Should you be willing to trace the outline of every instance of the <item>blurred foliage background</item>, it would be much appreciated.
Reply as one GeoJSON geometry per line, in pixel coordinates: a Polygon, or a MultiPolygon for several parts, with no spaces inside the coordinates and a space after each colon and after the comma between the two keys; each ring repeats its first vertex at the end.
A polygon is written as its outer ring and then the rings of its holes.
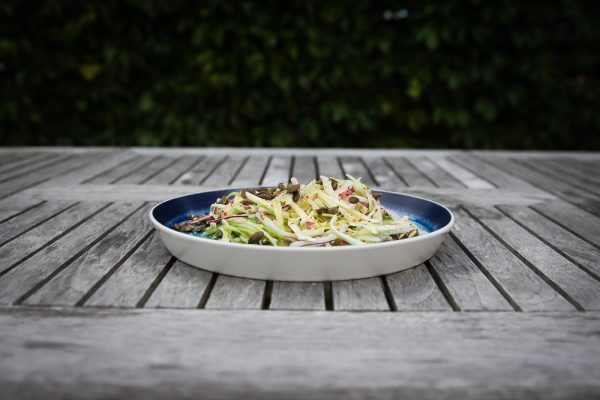
{"type": "Polygon", "coordinates": [[[595,2],[571,1],[535,2],[503,1],[373,1],[369,2],[267,1],[32,1],[10,0],[0,3],[0,145],[102,145],[420,147],[574,149],[600,149],[599,65],[600,14],[595,2]]]}

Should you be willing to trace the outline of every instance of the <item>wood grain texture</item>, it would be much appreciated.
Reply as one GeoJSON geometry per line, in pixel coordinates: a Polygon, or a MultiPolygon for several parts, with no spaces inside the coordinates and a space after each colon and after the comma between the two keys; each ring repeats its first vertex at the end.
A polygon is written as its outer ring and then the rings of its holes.
{"type": "Polygon", "coordinates": [[[474,189],[493,189],[494,185],[476,175],[470,171],[453,162],[449,161],[445,155],[440,157],[431,157],[432,161],[451,175],[464,184],[467,188],[474,189]]]}
{"type": "Polygon", "coordinates": [[[459,209],[454,209],[456,220],[453,232],[466,248],[501,286],[512,299],[524,310],[572,310],[575,308],[555,291],[541,278],[537,275],[465,212],[459,209]]]}
{"type": "Polygon", "coordinates": [[[368,157],[363,159],[370,172],[378,183],[378,186],[384,189],[395,191],[396,190],[400,190],[407,187],[407,183],[392,170],[383,157],[368,157]]]}
{"type": "Polygon", "coordinates": [[[486,310],[514,310],[510,304],[494,286],[484,274],[460,248],[457,244],[451,237],[447,237],[436,254],[430,260],[430,264],[441,280],[460,309],[465,311],[486,310]]]}
{"type": "Polygon", "coordinates": [[[154,229],[147,215],[150,207],[145,206],[122,222],[104,238],[71,263],[23,302],[29,305],[75,305],[106,275],[119,263],[125,261],[130,255],[150,233],[154,229]]]}
{"type": "Polygon", "coordinates": [[[70,158],[71,156],[63,154],[38,154],[34,157],[31,157],[17,163],[8,165],[3,168],[0,168],[0,183],[37,171],[48,166],[62,162],[70,158]]]}
{"type": "Polygon", "coordinates": [[[177,157],[176,161],[167,168],[164,169],[143,183],[152,185],[157,184],[172,184],[180,178],[185,173],[194,167],[197,163],[201,162],[202,157],[186,156],[177,157]]]}
{"type": "Polygon", "coordinates": [[[30,209],[40,205],[43,201],[40,200],[31,196],[24,196],[21,194],[15,194],[17,195],[10,196],[0,200],[0,221],[5,221],[12,218],[17,215],[22,213],[30,209]]]}
{"type": "Polygon", "coordinates": [[[249,159],[243,168],[235,178],[231,184],[233,186],[237,187],[241,187],[248,186],[249,187],[258,185],[263,174],[269,162],[269,156],[263,155],[252,155],[249,159]]]}
{"type": "Polygon", "coordinates": [[[202,182],[202,186],[226,187],[233,181],[235,177],[239,172],[241,168],[245,167],[248,157],[240,156],[228,156],[226,160],[217,166],[215,170],[202,182]]]}
{"type": "Polygon", "coordinates": [[[381,284],[380,278],[375,278],[341,281],[336,281],[331,283],[332,287],[333,301],[335,310],[347,311],[368,310],[370,311],[377,310],[381,311],[390,309],[381,284]]]}
{"type": "Polygon", "coordinates": [[[28,295],[36,286],[49,279],[58,271],[73,261],[90,246],[94,245],[96,241],[101,239],[105,233],[117,226],[126,217],[140,207],[139,203],[130,203],[110,206],[75,228],[54,242],[21,263],[0,278],[0,304],[10,304],[16,302],[22,297],[28,295]]]}
{"type": "Polygon", "coordinates": [[[318,169],[318,173],[320,176],[337,177],[343,177],[343,174],[337,159],[334,155],[318,155],[317,158],[318,169]]]}
{"type": "Polygon", "coordinates": [[[164,246],[156,231],[152,236],[143,243],[109,278],[83,305],[98,306],[129,307],[135,307],[149,290],[152,284],[165,269],[171,259],[171,255],[164,246]]]}
{"type": "Polygon", "coordinates": [[[600,198],[592,193],[580,189],[567,183],[553,178],[544,173],[536,171],[534,165],[524,160],[518,160],[518,162],[513,162],[509,160],[499,160],[495,157],[488,157],[485,161],[511,173],[530,184],[534,185],[553,194],[567,202],[575,205],[597,216],[600,216],[600,198]]]}
{"type": "Polygon", "coordinates": [[[322,282],[283,282],[275,281],[273,285],[270,304],[270,309],[279,310],[325,310],[324,288],[322,282]]]}
{"type": "Polygon", "coordinates": [[[16,264],[45,246],[49,243],[63,235],[70,230],[77,227],[80,223],[90,216],[104,208],[107,203],[81,203],[61,214],[59,218],[51,219],[45,222],[1,247],[0,248],[0,272],[4,272],[16,264]]]}
{"type": "Polygon", "coordinates": [[[304,156],[294,156],[293,169],[291,175],[297,178],[301,183],[305,184],[317,177],[316,170],[316,161],[314,157],[304,156]]]}
{"type": "Polygon", "coordinates": [[[587,273],[582,270],[510,219],[496,209],[486,209],[469,207],[468,211],[498,236],[497,238],[527,261],[531,267],[540,272],[552,282],[569,295],[573,303],[577,303],[586,310],[598,310],[600,306],[600,281],[591,278],[587,273]]]}
{"type": "Polygon", "coordinates": [[[0,184],[0,199],[7,197],[28,188],[38,186],[52,178],[58,177],[71,171],[80,168],[82,168],[90,162],[92,162],[100,156],[93,153],[91,154],[72,156],[61,162],[44,168],[40,170],[0,184]]]}
{"type": "Polygon", "coordinates": [[[181,185],[192,185],[196,186],[202,184],[210,175],[213,171],[226,161],[227,156],[217,155],[209,155],[205,157],[189,171],[185,172],[174,184],[181,185]]]}
{"type": "Polygon", "coordinates": [[[411,164],[416,168],[437,187],[461,188],[466,187],[453,176],[440,167],[427,157],[411,157],[409,159],[411,164]]]}
{"type": "Polygon", "coordinates": [[[143,183],[149,180],[153,177],[157,175],[162,171],[170,168],[177,160],[177,159],[173,157],[158,156],[151,159],[148,163],[125,176],[113,183],[120,184],[143,183]]]}
{"type": "Polygon", "coordinates": [[[499,209],[525,228],[543,240],[550,246],[565,256],[569,258],[572,262],[577,263],[583,268],[593,273],[600,278],[600,249],[570,232],[554,222],[553,222],[530,208],[517,207],[511,206],[500,206],[499,209]]]}
{"type": "Polygon", "coordinates": [[[362,182],[370,186],[378,186],[378,182],[372,177],[370,172],[363,161],[361,157],[349,156],[344,157],[340,157],[339,160],[340,160],[344,175],[349,174],[356,178],[360,178],[362,182]]]}
{"type": "Polygon", "coordinates": [[[452,309],[430,274],[425,265],[422,264],[410,269],[386,276],[387,281],[391,292],[394,298],[397,309],[401,311],[421,311],[425,310],[444,311],[451,311],[452,309]]]}
{"type": "Polygon", "coordinates": [[[291,167],[292,157],[280,156],[274,156],[271,160],[268,168],[260,184],[262,186],[273,186],[279,183],[284,183],[289,181],[291,171],[291,167]]]}
{"type": "Polygon", "coordinates": [[[265,281],[241,278],[223,275],[219,275],[213,288],[205,308],[210,309],[260,309],[262,305],[264,293],[266,285],[265,281]]]}
{"type": "Polygon", "coordinates": [[[3,174],[10,171],[18,170],[23,167],[33,163],[39,162],[39,160],[43,160],[47,159],[50,155],[46,153],[41,152],[37,153],[20,153],[6,154],[0,161],[0,173],[3,174]]]}
{"type": "Polygon", "coordinates": [[[195,308],[199,306],[201,298],[211,279],[212,273],[196,268],[177,260],[172,266],[164,278],[151,296],[145,307],[170,308],[195,308]]]}
{"type": "Polygon", "coordinates": [[[129,175],[142,168],[156,158],[156,156],[139,156],[130,157],[118,164],[107,168],[102,171],[98,171],[98,174],[85,180],[84,183],[89,184],[111,184],[129,175]]]}
{"type": "Polygon", "coordinates": [[[95,398],[162,399],[166,398],[247,399],[359,399],[366,398],[389,399],[594,399],[600,397],[600,381],[596,378],[600,365],[599,313],[457,313],[435,312],[413,313],[359,313],[166,310],[73,309],[32,309],[14,308],[0,310],[0,384],[7,399],[26,396],[31,399],[66,398],[95,398]]]}
{"type": "Polygon", "coordinates": [[[434,183],[429,178],[425,176],[418,170],[415,167],[407,158],[403,157],[386,157],[386,161],[395,172],[397,174],[402,177],[403,181],[409,186],[430,187],[435,187],[434,183]]]}
{"type": "Polygon", "coordinates": [[[562,201],[553,201],[549,202],[541,202],[530,207],[542,215],[589,242],[594,244],[600,247],[600,218],[589,213],[577,207],[562,201]]]}
{"type": "Polygon", "coordinates": [[[7,242],[32,229],[46,220],[57,216],[62,212],[66,211],[67,208],[76,204],[72,202],[47,202],[33,208],[30,208],[25,212],[3,222],[0,227],[0,247],[7,243],[7,242]]]}

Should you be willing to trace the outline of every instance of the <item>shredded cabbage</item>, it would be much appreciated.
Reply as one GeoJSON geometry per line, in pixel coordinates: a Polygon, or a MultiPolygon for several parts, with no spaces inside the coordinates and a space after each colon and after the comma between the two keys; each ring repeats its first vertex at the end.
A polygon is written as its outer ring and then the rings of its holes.
{"type": "Polygon", "coordinates": [[[419,234],[419,230],[406,216],[396,217],[382,207],[380,201],[381,193],[375,193],[359,179],[347,174],[347,179],[337,179],[323,176],[304,185],[298,184],[294,177],[289,184],[281,184],[272,188],[247,189],[237,192],[232,192],[213,203],[208,213],[190,216],[188,220],[174,225],[173,228],[180,231],[234,243],[250,243],[263,245],[300,247],[312,246],[362,245],[411,238],[419,234]]]}

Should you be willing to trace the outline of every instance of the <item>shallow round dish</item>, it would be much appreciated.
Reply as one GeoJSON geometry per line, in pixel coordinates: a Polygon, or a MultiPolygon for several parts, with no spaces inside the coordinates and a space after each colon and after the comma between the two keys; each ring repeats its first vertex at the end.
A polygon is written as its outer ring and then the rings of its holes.
{"type": "Polygon", "coordinates": [[[445,207],[433,201],[409,195],[377,190],[382,193],[381,202],[384,208],[396,215],[407,215],[427,233],[413,238],[359,246],[346,246],[303,248],[278,247],[230,243],[189,235],[170,228],[171,223],[181,221],[192,212],[205,212],[216,199],[238,189],[233,188],[190,194],[170,199],[156,205],[150,212],[150,218],[165,245],[172,255],[184,262],[203,269],[229,275],[257,279],[291,281],[322,281],[364,278],[387,274],[417,266],[433,256],[454,223],[453,214],[445,207]]]}

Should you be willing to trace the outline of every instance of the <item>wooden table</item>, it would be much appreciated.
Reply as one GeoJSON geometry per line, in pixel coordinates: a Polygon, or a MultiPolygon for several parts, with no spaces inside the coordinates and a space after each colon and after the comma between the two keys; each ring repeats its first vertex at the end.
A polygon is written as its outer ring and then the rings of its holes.
{"type": "Polygon", "coordinates": [[[243,398],[247,399],[356,398],[422,399],[447,398],[600,398],[600,153],[540,153],[437,151],[211,149],[1,148],[0,153],[0,389],[1,398],[243,398]],[[264,282],[215,274],[189,266],[169,256],[146,217],[150,207],[161,199],[213,187],[266,185],[286,181],[293,175],[304,182],[320,174],[339,176],[348,172],[377,187],[430,197],[451,207],[457,218],[455,228],[433,260],[410,270],[370,279],[319,283],[264,282]]]}

